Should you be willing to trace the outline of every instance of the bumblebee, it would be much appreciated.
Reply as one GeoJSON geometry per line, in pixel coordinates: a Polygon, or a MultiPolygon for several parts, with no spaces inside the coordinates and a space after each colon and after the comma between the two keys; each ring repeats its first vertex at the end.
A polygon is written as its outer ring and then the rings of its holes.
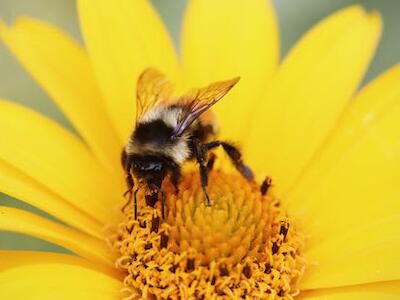
{"type": "Polygon", "coordinates": [[[216,82],[204,87],[195,89],[180,97],[172,97],[173,86],[164,74],[152,68],[148,68],[138,77],[136,98],[137,106],[135,128],[131,134],[126,145],[123,150],[121,159],[123,168],[125,172],[128,191],[124,194],[129,195],[129,204],[133,195],[135,220],[137,217],[137,203],[136,196],[139,189],[144,186],[152,191],[155,198],[152,204],[158,199],[158,194],[161,194],[162,215],[164,218],[165,194],[162,188],[162,182],[169,175],[172,183],[177,189],[181,174],[181,165],[190,160],[194,160],[198,163],[202,187],[207,205],[211,206],[211,200],[207,192],[208,178],[208,173],[212,167],[216,155],[208,155],[209,151],[220,146],[226,152],[236,169],[248,180],[253,180],[253,173],[244,163],[240,152],[237,147],[230,143],[216,139],[218,129],[217,122],[210,108],[228,93],[239,81],[239,77],[224,81],[216,82]]]}

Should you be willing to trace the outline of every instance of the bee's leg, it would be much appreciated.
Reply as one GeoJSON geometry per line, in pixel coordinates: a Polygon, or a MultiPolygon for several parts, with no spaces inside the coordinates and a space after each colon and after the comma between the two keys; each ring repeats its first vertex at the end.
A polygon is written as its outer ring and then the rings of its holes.
{"type": "Polygon", "coordinates": [[[171,171],[172,175],[171,176],[171,181],[175,188],[175,191],[177,195],[179,192],[179,183],[181,176],[181,170],[179,166],[175,166],[171,171]]]}
{"type": "Polygon", "coordinates": [[[203,192],[206,198],[207,202],[207,206],[211,206],[212,205],[211,201],[207,192],[208,178],[208,171],[206,166],[202,164],[200,166],[201,186],[202,185],[203,192]]]}
{"type": "Polygon", "coordinates": [[[221,141],[214,141],[204,145],[204,147],[208,150],[215,148],[219,146],[222,146],[224,150],[230,158],[233,164],[238,171],[247,179],[251,181],[255,178],[254,177],[253,173],[250,168],[246,165],[244,163],[242,159],[242,155],[238,149],[233,145],[229,143],[221,141]]]}
{"type": "Polygon", "coordinates": [[[162,215],[162,219],[165,219],[165,194],[162,188],[160,188],[161,198],[161,207],[162,215]]]}
{"type": "Polygon", "coordinates": [[[134,182],[131,174],[129,173],[127,173],[126,176],[126,182],[128,189],[124,194],[124,197],[128,194],[130,193],[131,195],[132,191],[132,190],[134,186],[134,182]]]}
{"type": "Polygon", "coordinates": [[[134,191],[133,195],[134,203],[134,218],[136,221],[138,216],[137,203],[137,195],[139,188],[139,187],[134,191]]]}
{"type": "Polygon", "coordinates": [[[207,164],[207,168],[208,172],[212,171],[212,169],[213,169],[216,158],[216,155],[213,153],[211,153],[208,160],[207,164]]]}
{"type": "Polygon", "coordinates": [[[199,166],[201,182],[202,189],[207,201],[207,206],[211,206],[212,205],[211,201],[207,192],[208,178],[208,170],[206,165],[205,164],[206,161],[205,157],[205,153],[203,149],[203,145],[201,145],[200,141],[196,139],[197,140],[193,140],[193,146],[194,152],[196,159],[199,164],[199,166]]]}
{"type": "Polygon", "coordinates": [[[126,203],[121,209],[122,212],[124,212],[126,207],[131,203],[132,199],[132,190],[134,186],[134,182],[131,174],[129,173],[127,173],[126,176],[126,181],[128,188],[128,189],[123,195],[125,198],[128,194],[129,195],[128,199],[126,203]]]}
{"type": "Polygon", "coordinates": [[[134,182],[130,171],[131,169],[131,160],[128,156],[124,148],[121,154],[121,163],[126,175],[126,179],[125,177],[128,190],[122,195],[125,197],[129,195],[127,202],[121,209],[122,212],[124,212],[125,208],[131,203],[132,199],[132,190],[134,186],[134,182]]]}
{"type": "Polygon", "coordinates": [[[127,206],[129,206],[130,202],[131,204],[132,198],[132,191],[129,191],[125,192],[124,196],[126,196],[129,192],[129,197],[128,199],[121,209],[121,212],[124,213],[127,206]]]}

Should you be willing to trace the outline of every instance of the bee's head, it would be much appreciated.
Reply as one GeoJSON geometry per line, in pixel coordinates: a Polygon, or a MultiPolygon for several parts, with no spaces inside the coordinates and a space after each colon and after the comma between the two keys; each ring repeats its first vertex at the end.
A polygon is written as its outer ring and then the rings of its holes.
{"type": "Polygon", "coordinates": [[[162,181],[166,175],[167,169],[167,163],[165,158],[152,155],[145,155],[143,156],[134,156],[132,162],[132,171],[136,177],[145,180],[149,184],[153,184],[160,187],[162,181]]]}

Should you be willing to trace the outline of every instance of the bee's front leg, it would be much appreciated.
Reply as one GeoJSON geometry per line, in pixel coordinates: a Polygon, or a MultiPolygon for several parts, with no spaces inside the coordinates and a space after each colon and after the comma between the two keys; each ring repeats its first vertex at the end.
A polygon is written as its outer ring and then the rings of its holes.
{"type": "Polygon", "coordinates": [[[128,189],[127,190],[123,195],[125,197],[129,196],[128,197],[127,201],[125,204],[121,209],[122,212],[124,212],[127,206],[131,203],[132,199],[132,191],[134,186],[134,182],[131,174],[129,173],[127,173],[126,176],[126,181],[128,189]]]}
{"type": "Polygon", "coordinates": [[[171,173],[171,181],[175,189],[175,193],[178,194],[179,192],[179,182],[181,178],[181,170],[179,166],[177,166],[171,170],[172,175],[171,173]]]}
{"type": "Polygon", "coordinates": [[[126,183],[128,188],[127,191],[126,190],[123,195],[125,198],[127,194],[132,194],[132,190],[134,186],[134,182],[131,174],[129,173],[127,174],[126,175],[126,183]]]}
{"type": "Polygon", "coordinates": [[[193,143],[194,154],[199,165],[200,174],[201,182],[202,189],[207,201],[207,206],[211,206],[212,205],[211,201],[207,192],[208,180],[208,169],[206,165],[206,151],[204,151],[203,146],[199,140],[194,138],[193,143]]]}
{"type": "Polygon", "coordinates": [[[126,203],[121,209],[122,212],[124,212],[127,206],[131,203],[132,199],[132,192],[134,185],[134,181],[131,172],[131,166],[132,160],[128,155],[125,150],[124,148],[121,154],[121,163],[123,168],[125,172],[126,178],[125,177],[128,190],[123,194],[124,198],[128,196],[128,199],[126,203]]]}
{"type": "Polygon", "coordinates": [[[133,195],[134,203],[134,217],[136,221],[138,216],[137,205],[137,195],[139,188],[139,187],[134,191],[133,195]]]}

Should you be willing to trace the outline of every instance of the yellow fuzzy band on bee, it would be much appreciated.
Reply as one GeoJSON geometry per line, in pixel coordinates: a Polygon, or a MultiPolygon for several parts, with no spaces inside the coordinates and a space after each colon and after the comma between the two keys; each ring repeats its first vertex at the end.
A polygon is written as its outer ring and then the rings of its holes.
{"type": "Polygon", "coordinates": [[[154,208],[144,205],[143,192],[138,193],[138,200],[140,204],[138,219],[134,219],[133,206],[127,207],[125,219],[118,227],[118,231],[112,239],[112,244],[120,255],[116,265],[125,272],[124,286],[124,296],[128,299],[196,299],[229,299],[237,297],[264,298],[279,296],[291,299],[298,293],[297,284],[302,276],[306,265],[302,253],[305,239],[287,215],[281,203],[271,195],[262,196],[259,187],[237,175],[228,175],[214,170],[210,175],[209,194],[213,203],[211,207],[206,206],[198,175],[194,173],[185,174],[179,186],[179,193],[167,182],[163,185],[166,192],[166,218],[162,221],[159,203],[154,208]]]}

